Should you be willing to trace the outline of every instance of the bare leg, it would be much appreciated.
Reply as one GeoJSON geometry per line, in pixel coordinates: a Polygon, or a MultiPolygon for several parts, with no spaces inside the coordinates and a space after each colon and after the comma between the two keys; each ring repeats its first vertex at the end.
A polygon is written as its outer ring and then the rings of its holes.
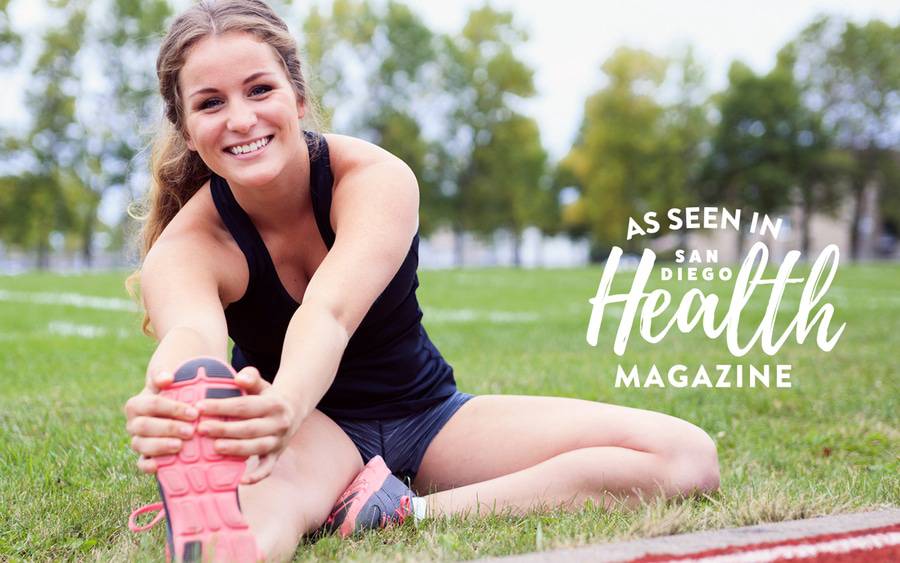
{"type": "Polygon", "coordinates": [[[356,447],[341,429],[327,416],[316,410],[306,419],[288,447],[280,457],[272,474],[262,481],[251,486],[242,486],[239,493],[242,509],[255,536],[268,561],[290,560],[302,536],[317,529],[324,523],[335,501],[361,469],[363,464],[356,447]]]}
{"type": "Polygon", "coordinates": [[[538,506],[576,507],[589,498],[608,507],[620,500],[633,505],[638,498],[659,495],[670,496],[717,489],[719,481],[718,464],[715,445],[705,432],[690,423],[661,413],[573,399],[542,397],[504,396],[481,396],[473,399],[461,408],[440,432],[427,450],[415,483],[418,491],[440,491],[426,496],[431,514],[457,514],[497,509],[523,513],[538,506]]]}

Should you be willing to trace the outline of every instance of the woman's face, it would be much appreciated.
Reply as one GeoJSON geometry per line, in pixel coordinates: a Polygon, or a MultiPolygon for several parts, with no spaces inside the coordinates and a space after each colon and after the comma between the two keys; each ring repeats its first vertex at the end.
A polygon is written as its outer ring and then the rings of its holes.
{"type": "Polygon", "coordinates": [[[233,32],[204,38],[191,48],[178,79],[185,117],[185,134],[190,150],[196,151],[211,170],[229,181],[247,187],[266,185],[277,177],[295,157],[300,145],[299,119],[305,109],[298,99],[273,49],[250,34],[233,32]]]}

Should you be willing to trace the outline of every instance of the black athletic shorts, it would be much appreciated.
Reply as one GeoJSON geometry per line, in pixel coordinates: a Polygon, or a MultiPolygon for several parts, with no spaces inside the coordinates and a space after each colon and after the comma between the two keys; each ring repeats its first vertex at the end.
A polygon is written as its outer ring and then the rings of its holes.
{"type": "Polygon", "coordinates": [[[410,482],[415,479],[426,450],[436,435],[457,410],[474,396],[456,390],[453,395],[420,413],[399,418],[376,420],[348,419],[334,419],[355,444],[361,454],[364,464],[377,455],[381,455],[393,474],[402,480],[410,482]]]}

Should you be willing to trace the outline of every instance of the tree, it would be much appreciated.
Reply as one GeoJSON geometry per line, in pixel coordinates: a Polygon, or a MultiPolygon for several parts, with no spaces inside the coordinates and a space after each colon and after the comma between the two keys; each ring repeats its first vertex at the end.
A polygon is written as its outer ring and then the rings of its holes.
{"type": "MultiPolygon", "coordinates": [[[[154,72],[159,31],[171,13],[171,8],[166,0],[110,0],[109,17],[97,22],[90,31],[89,49],[104,60],[106,84],[103,90],[90,96],[83,96],[82,113],[90,115],[90,130],[86,145],[84,176],[91,190],[90,203],[83,212],[81,227],[82,256],[87,264],[92,263],[94,234],[98,221],[97,212],[102,198],[116,190],[124,191],[128,200],[134,200],[139,189],[134,184],[145,177],[136,173],[135,160],[147,142],[146,125],[152,122],[158,109],[157,79],[154,72]]],[[[123,213],[119,229],[124,227],[129,218],[123,213]]]]}
{"type": "Polygon", "coordinates": [[[392,1],[381,7],[375,7],[365,0],[337,0],[328,14],[313,7],[304,23],[305,49],[311,68],[314,91],[320,92],[326,121],[330,123],[339,117],[344,125],[343,129],[372,141],[402,159],[413,169],[419,181],[421,215],[420,232],[427,235],[446,217],[446,202],[440,190],[440,164],[445,160],[438,141],[426,137],[421,125],[428,117],[434,90],[431,82],[435,74],[435,37],[418,15],[402,4],[392,1]]]}
{"type": "Polygon", "coordinates": [[[70,232],[77,229],[78,208],[85,204],[85,187],[81,178],[75,171],[83,160],[83,139],[86,133],[75,117],[75,109],[80,83],[75,63],[83,42],[86,24],[86,7],[80,1],[58,3],[64,22],[61,26],[47,30],[43,36],[44,46],[33,70],[31,84],[25,97],[34,119],[24,143],[19,145],[22,158],[30,161],[30,171],[20,175],[14,186],[14,193],[7,198],[15,212],[7,214],[13,222],[5,230],[10,242],[38,249],[38,267],[44,268],[49,265],[50,235],[53,231],[70,232]]]}
{"type": "MultiPolygon", "coordinates": [[[[570,179],[580,192],[580,198],[568,212],[569,220],[583,225],[591,235],[595,255],[610,245],[621,243],[626,231],[628,218],[653,210],[660,211],[668,173],[666,154],[674,150],[664,142],[666,127],[663,107],[656,98],[666,75],[668,62],[642,50],[620,48],[601,67],[608,79],[608,85],[589,97],[585,103],[584,116],[575,144],[561,162],[557,176],[570,179]]],[[[637,243],[633,241],[625,244],[632,247],[637,243]]]]}
{"type": "MultiPolygon", "coordinates": [[[[900,112],[900,62],[897,57],[900,47],[900,26],[892,26],[877,20],[859,25],[822,16],[812,22],[785,49],[785,54],[792,62],[792,69],[801,86],[805,101],[811,109],[822,113],[824,126],[834,133],[838,145],[849,152],[853,162],[850,185],[853,209],[850,227],[851,256],[854,260],[860,256],[864,197],[868,186],[881,186],[876,195],[883,201],[897,197],[896,192],[900,187],[892,179],[896,178],[893,168],[896,164],[895,152],[900,144],[900,122],[895,118],[900,112]]],[[[888,204],[883,211],[891,212],[894,207],[888,204]]],[[[892,216],[896,224],[900,217],[892,216]]]]}
{"type": "Polygon", "coordinates": [[[0,69],[10,65],[17,61],[21,52],[22,39],[14,29],[9,16],[9,0],[0,0],[0,69]]]}
{"type": "MultiPolygon", "coordinates": [[[[530,69],[515,58],[511,49],[525,37],[513,24],[511,14],[495,11],[488,7],[472,12],[460,36],[451,37],[434,34],[410,8],[394,0],[378,6],[365,0],[337,0],[329,13],[313,7],[304,23],[305,47],[315,88],[320,93],[326,119],[389,150],[409,164],[418,176],[421,195],[421,233],[428,233],[441,224],[450,222],[457,234],[457,260],[461,260],[462,232],[488,233],[500,227],[512,228],[517,241],[524,215],[508,204],[500,206],[492,196],[498,189],[496,171],[504,166],[512,170],[535,169],[530,161],[536,158],[528,138],[528,150],[517,153],[492,143],[496,127],[517,127],[528,134],[537,133],[536,128],[523,127],[520,117],[509,108],[511,97],[531,96],[534,91],[530,69]],[[492,162],[493,172],[482,171],[479,163],[492,162]],[[500,164],[498,159],[520,159],[500,164]]],[[[531,201],[537,201],[545,173],[536,173],[527,184],[531,201]]],[[[524,185],[520,178],[502,188],[519,192],[524,185]]],[[[552,202],[544,206],[544,211],[554,209],[552,202]]],[[[546,219],[533,213],[533,221],[546,219]]]]}
{"type": "Polygon", "coordinates": [[[303,24],[303,49],[308,64],[307,77],[322,112],[323,127],[330,128],[336,111],[351,104],[358,90],[360,80],[352,80],[349,71],[377,68],[377,52],[373,47],[373,39],[379,23],[377,15],[368,0],[335,0],[331,5],[331,13],[325,13],[316,5],[312,7],[303,24]]]}
{"type": "Polygon", "coordinates": [[[812,110],[804,102],[802,88],[792,74],[796,61],[790,46],[779,52],[775,72],[791,83],[790,95],[791,115],[786,121],[792,130],[788,154],[787,165],[794,174],[795,182],[795,203],[800,210],[801,253],[808,255],[811,244],[810,222],[815,213],[835,214],[847,193],[845,187],[852,173],[852,162],[847,152],[839,149],[835,146],[834,132],[824,125],[822,112],[812,110]]]}
{"type": "MultiPolygon", "coordinates": [[[[729,86],[718,98],[720,119],[712,139],[711,148],[704,175],[707,201],[764,213],[775,213],[789,204],[792,188],[799,183],[799,162],[806,151],[802,144],[805,134],[809,134],[809,117],[800,103],[799,91],[789,72],[777,67],[767,75],[759,76],[742,63],[734,62],[729,71],[729,86]]],[[[740,229],[737,239],[738,256],[742,255],[745,232],[740,229]]]]}
{"type": "MultiPolygon", "coordinates": [[[[9,0],[0,0],[0,72],[4,71],[18,60],[21,50],[21,38],[12,26],[9,15],[9,0]]],[[[16,196],[17,184],[17,175],[10,175],[8,168],[0,178],[0,240],[9,241],[13,238],[10,227],[19,223],[12,203],[16,196]]],[[[19,139],[14,138],[9,132],[0,130],[0,153],[4,161],[8,161],[23,153],[23,142],[19,139]]]]}
{"type": "MultiPolygon", "coordinates": [[[[670,80],[677,93],[672,102],[666,105],[662,116],[663,122],[662,126],[660,164],[663,171],[658,188],[650,195],[652,208],[661,209],[696,205],[701,199],[699,186],[709,138],[713,132],[709,117],[709,99],[705,82],[705,71],[696,59],[692,48],[688,46],[680,55],[670,62],[669,72],[674,75],[670,80]]],[[[679,246],[686,246],[687,230],[678,230],[679,246]]]]}
{"type": "MultiPolygon", "coordinates": [[[[463,236],[465,232],[486,233],[502,226],[514,226],[516,238],[520,232],[522,216],[516,217],[515,207],[496,208],[496,182],[506,181],[496,176],[496,168],[503,167],[510,170],[525,168],[535,169],[535,163],[541,160],[534,135],[525,141],[527,150],[518,152],[503,144],[508,141],[508,128],[528,128],[511,108],[517,101],[534,95],[533,71],[515,56],[514,49],[527,39],[527,34],[514,23],[512,14],[485,6],[471,12],[460,34],[446,38],[440,51],[442,70],[442,88],[446,93],[447,113],[444,142],[448,148],[446,174],[443,184],[452,209],[450,222],[456,237],[456,263],[462,264],[463,236]]],[[[540,192],[545,181],[542,174],[525,179],[519,178],[511,181],[505,189],[526,199],[540,192]]]]}
{"type": "Polygon", "coordinates": [[[508,230],[513,236],[513,262],[516,267],[521,265],[520,249],[522,232],[530,225],[552,224],[558,213],[556,192],[552,190],[547,173],[547,155],[541,143],[539,129],[534,119],[514,113],[507,119],[493,125],[491,138],[487,144],[477,147],[472,158],[481,174],[473,179],[472,190],[481,193],[480,206],[469,211],[478,214],[471,220],[487,233],[499,227],[508,230]]]}

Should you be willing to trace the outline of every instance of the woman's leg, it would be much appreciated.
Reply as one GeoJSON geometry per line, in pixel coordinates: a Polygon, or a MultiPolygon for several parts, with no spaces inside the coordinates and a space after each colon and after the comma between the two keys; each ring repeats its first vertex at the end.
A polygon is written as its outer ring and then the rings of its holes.
{"type": "Polygon", "coordinates": [[[562,398],[494,395],[474,397],[457,411],[428,447],[414,484],[419,492],[440,491],[426,496],[430,512],[435,515],[510,509],[513,513],[523,513],[537,506],[579,506],[588,498],[611,507],[620,499],[633,505],[638,498],[660,494],[671,496],[699,491],[708,492],[718,488],[719,472],[715,444],[703,430],[683,420],[660,413],[582,400],[562,398]]]}
{"type": "Polygon", "coordinates": [[[303,534],[316,530],[324,523],[335,501],[361,469],[363,465],[360,455],[351,440],[330,418],[316,410],[307,418],[280,457],[271,476],[251,486],[242,486],[239,491],[242,510],[268,561],[282,561],[292,557],[303,534]]]}

